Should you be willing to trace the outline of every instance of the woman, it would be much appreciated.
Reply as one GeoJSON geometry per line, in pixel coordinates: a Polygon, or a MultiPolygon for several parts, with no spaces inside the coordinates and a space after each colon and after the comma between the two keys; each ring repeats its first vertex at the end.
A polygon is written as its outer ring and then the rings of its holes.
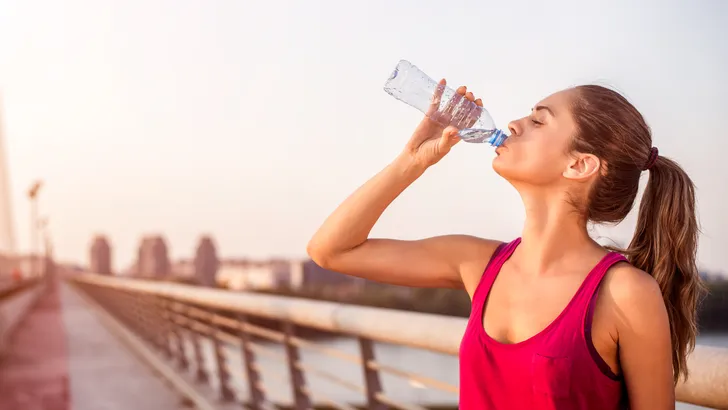
{"type": "MultiPolygon", "coordinates": [[[[593,84],[557,92],[537,104],[528,116],[509,123],[510,136],[497,151],[492,168],[516,188],[525,205],[526,217],[521,237],[507,243],[462,235],[447,235],[412,241],[368,238],[371,229],[389,204],[458,142],[456,127],[442,128],[425,116],[402,152],[384,169],[356,191],[331,214],[311,240],[306,250],[316,263],[328,269],[381,282],[414,287],[444,287],[465,289],[472,300],[472,310],[460,351],[460,409],[593,409],[674,409],[674,384],[687,373],[686,356],[694,346],[696,334],[696,304],[702,289],[696,266],[697,228],[693,183],[678,164],[660,155],[652,145],[651,132],[640,113],[619,93],[593,84]],[[607,250],[588,236],[587,223],[615,223],[624,219],[632,208],[642,171],[649,171],[649,179],[642,199],[635,235],[628,248],[618,253],[607,250]]],[[[458,95],[483,106],[465,87],[459,87],[458,95]]]]}

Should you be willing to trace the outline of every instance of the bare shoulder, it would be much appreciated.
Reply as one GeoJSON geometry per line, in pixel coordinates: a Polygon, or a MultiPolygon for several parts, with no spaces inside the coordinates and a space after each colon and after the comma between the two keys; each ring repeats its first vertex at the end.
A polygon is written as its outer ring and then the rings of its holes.
{"type": "Polygon", "coordinates": [[[503,241],[483,238],[467,235],[452,235],[453,244],[458,245],[459,249],[458,254],[459,258],[458,268],[464,287],[472,299],[473,295],[488,263],[498,247],[504,243],[503,241]]]}
{"type": "Polygon", "coordinates": [[[604,286],[612,296],[615,303],[621,307],[625,308],[630,307],[643,307],[647,305],[656,303],[663,304],[662,294],[659,286],[656,280],[648,273],[625,262],[621,262],[613,266],[608,272],[604,280],[604,286]]]}
{"type": "Polygon", "coordinates": [[[651,275],[626,263],[620,263],[609,270],[603,285],[607,303],[611,304],[609,311],[611,323],[615,326],[619,365],[623,374],[630,401],[630,408],[636,409],[659,408],[674,408],[674,394],[672,357],[673,353],[669,318],[659,285],[651,275]]]}
{"type": "Polygon", "coordinates": [[[498,246],[504,242],[470,235],[460,234],[454,234],[452,235],[448,235],[443,237],[462,247],[466,254],[471,255],[475,258],[482,257],[482,252],[491,253],[487,257],[489,258],[498,246]]]}
{"type": "Polygon", "coordinates": [[[602,292],[605,296],[605,302],[611,305],[609,310],[615,313],[616,324],[621,333],[627,329],[633,329],[637,327],[653,328],[660,323],[660,318],[666,318],[666,310],[665,305],[659,284],[650,274],[627,263],[623,262],[614,265],[609,271],[604,279],[602,292]]]}

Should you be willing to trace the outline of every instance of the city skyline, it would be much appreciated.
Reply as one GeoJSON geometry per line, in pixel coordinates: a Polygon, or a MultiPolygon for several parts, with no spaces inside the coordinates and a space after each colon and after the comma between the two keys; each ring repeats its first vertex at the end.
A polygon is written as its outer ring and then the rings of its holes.
{"type": "MultiPolygon", "coordinates": [[[[306,242],[326,216],[350,193],[390,161],[401,149],[422,114],[384,94],[381,87],[398,59],[408,59],[434,77],[446,76],[451,85],[467,84],[483,101],[500,127],[525,114],[541,98],[560,89],[582,83],[606,84],[623,92],[646,117],[661,153],[678,161],[696,182],[702,231],[698,257],[701,269],[723,272],[728,264],[728,219],[722,210],[728,167],[723,157],[727,147],[722,120],[728,88],[728,50],[719,42],[728,35],[728,4],[707,0],[684,4],[616,1],[598,6],[567,0],[527,6],[525,2],[460,2],[443,8],[432,2],[390,4],[382,1],[344,5],[331,1],[262,3],[177,1],[148,4],[76,1],[61,5],[49,1],[4,3],[0,23],[0,119],[9,166],[11,205],[19,250],[28,250],[29,203],[25,193],[35,179],[46,181],[39,198],[40,214],[47,216],[58,259],[86,263],[93,235],[106,234],[112,247],[114,268],[119,270],[131,264],[143,235],[164,234],[172,260],[193,255],[200,236],[211,235],[221,258],[305,257],[306,242]],[[489,18],[459,22],[464,14],[489,18]]],[[[451,154],[408,189],[383,216],[372,235],[411,238],[463,232],[507,241],[520,234],[524,214],[518,194],[491,170],[492,149],[460,143],[451,154]]],[[[597,230],[622,243],[628,242],[634,225],[635,211],[621,226],[597,230]]]]}

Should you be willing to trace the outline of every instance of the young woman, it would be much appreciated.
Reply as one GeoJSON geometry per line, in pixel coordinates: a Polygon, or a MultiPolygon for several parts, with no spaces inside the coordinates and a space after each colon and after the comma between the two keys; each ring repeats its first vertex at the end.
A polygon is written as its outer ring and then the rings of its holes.
{"type": "MultiPolygon", "coordinates": [[[[634,410],[675,408],[674,385],[681,376],[687,376],[686,356],[694,346],[696,334],[696,305],[702,289],[696,266],[697,226],[693,183],[677,163],[660,155],[652,143],[651,132],[640,113],[621,95],[604,87],[588,85],[557,92],[537,104],[528,116],[509,123],[510,137],[496,151],[493,169],[515,187],[521,196],[527,213],[521,237],[506,243],[464,235],[447,235],[412,241],[368,238],[372,228],[391,201],[445,155],[459,140],[456,127],[443,128],[425,116],[402,151],[390,164],[351,195],[328,218],[308,244],[308,253],[317,264],[332,270],[377,281],[405,286],[462,288],[471,296],[472,310],[460,351],[460,409],[616,409],[628,406],[634,410]],[[649,180],[641,203],[635,235],[628,248],[617,253],[604,248],[588,236],[587,223],[617,223],[625,218],[634,204],[642,171],[649,172],[649,180]]],[[[465,87],[458,88],[458,95],[483,106],[465,87]]]]}

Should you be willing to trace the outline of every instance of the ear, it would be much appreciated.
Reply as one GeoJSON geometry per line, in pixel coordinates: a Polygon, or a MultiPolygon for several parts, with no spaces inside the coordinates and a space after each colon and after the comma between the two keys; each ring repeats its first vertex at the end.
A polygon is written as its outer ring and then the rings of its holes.
{"type": "Polygon", "coordinates": [[[584,181],[589,179],[600,172],[601,168],[601,162],[599,158],[592,154],[575,153],[572,158],[563,174],[565,178],[580,181],[584,181]]]}

